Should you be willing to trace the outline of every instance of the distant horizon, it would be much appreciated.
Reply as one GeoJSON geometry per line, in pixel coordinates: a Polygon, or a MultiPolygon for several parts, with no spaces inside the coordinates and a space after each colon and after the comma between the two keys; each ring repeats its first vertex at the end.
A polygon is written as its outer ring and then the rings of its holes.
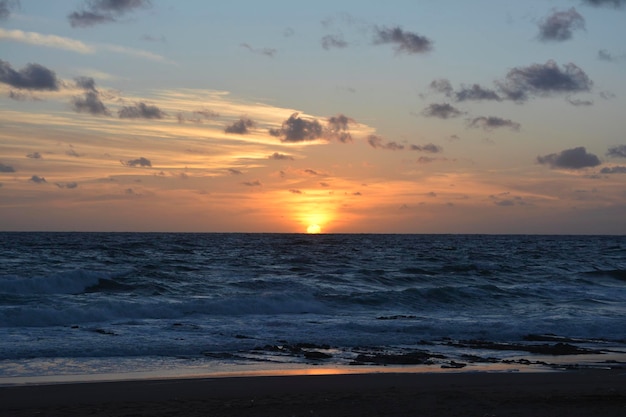
{"type": "Polygon", "coordinates": [[[626,0],[498,0],[482,0],[478,3],[401,1],[392,3],[322,0],[291,7],[279,0],[221,2],[158,0],[77,0],[62,2],[39,0],[0,0],[0,202],[0,230],[173,232],[447,234],[626,235],[626,15],[626,0]]]}
{"type": "Polygon", "coordinates": [[[178,231],[114,231],[78,230],[1,230],[0,233],[25,233],[42,234],[46,233],[57,234],[128,234],[214,234],[218,235],[233,234],[246,235],[244,234],[289,235],[324,236],[355,235],[395,235],[418,236],[508,236],[565,237],[569,236],[574,237],[625,237],[626,234],[585,234],[551,233],[547,234],[537,233],[406,233],[398,232],[394,233],[388,232],[331,232],[327,233],[323,232],[318,233],[296,232],[247,232],[243,231],[229,232],[207,231],[198,232],[188,231],[176,232],[178,231]]]}

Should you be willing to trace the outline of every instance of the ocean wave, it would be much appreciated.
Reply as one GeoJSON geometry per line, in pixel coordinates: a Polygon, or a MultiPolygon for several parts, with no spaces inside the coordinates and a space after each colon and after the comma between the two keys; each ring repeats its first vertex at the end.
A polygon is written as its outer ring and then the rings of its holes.
{"type": "Polygon", "coordinates": [[[26,296],[40,294],[79,294],[85,292],[87,289],[96,287],[102,281],[110,281],[114,275],[102,272],[81,270],[74,270],[72,271],[61,272],[45,276],[27,277],[11,275],[0,277],[0,294],[17,294],[26,296]]]}

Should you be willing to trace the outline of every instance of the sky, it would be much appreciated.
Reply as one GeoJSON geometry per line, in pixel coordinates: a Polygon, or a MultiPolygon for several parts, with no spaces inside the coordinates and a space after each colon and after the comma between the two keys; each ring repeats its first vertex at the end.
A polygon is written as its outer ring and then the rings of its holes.
{"type": "Polygon", "coordinates": [[[334,1],[77,0],[0,0],[0,231],[107,231],[178,232],[626,234],[626,0],[450,0],[334,1]]]}

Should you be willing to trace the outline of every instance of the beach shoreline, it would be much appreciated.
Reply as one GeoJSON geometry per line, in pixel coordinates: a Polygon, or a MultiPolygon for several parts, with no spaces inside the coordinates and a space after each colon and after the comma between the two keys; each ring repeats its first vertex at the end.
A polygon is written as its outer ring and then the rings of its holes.
{"type": "Polygon", "coordinates": [[[572,371],[537,372],[387,372],[339,373],[334,375],[244,376],[148,379],[107,382],[40,384],[28,384],[0,387],[0,416],[112,416],[220,415],[225,416],[303,416],[381,415],[390,416],[413,415],[446,416],[463,415],[473,416],[502,415],[532,416],[564,415],[573,416],[623,416],[626,412],[626,369],[584,369],[572,371]]]}

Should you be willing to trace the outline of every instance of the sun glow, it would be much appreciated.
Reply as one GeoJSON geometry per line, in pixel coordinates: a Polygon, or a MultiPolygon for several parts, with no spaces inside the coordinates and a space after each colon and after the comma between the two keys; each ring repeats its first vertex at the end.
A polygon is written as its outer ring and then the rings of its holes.
{"type": "Polygon", "coordinates": [[[321,228],[319,225],[315,224],[312,224],[307,227],[307,233],[310,234],[317,234],[321,233],[321,228]]]}

